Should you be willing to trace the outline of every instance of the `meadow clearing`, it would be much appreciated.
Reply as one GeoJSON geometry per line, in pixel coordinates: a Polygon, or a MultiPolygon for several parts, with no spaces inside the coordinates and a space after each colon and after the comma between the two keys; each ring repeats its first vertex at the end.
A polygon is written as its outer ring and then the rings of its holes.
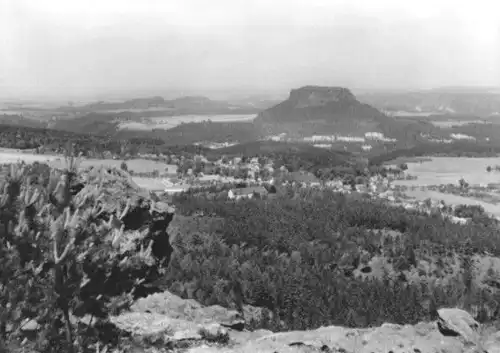
{"type": "MultiPolygon", "coordinates": [[[[41,155],[28,152],[24,152],[20,150],[0,148],[0,164],[14,163],[22,161],[26,163],[32,163],[37,162],[42,163],[46,163],[57,168],[61,168],[65,167],[65,160],[63,156],[51,155],[41,155]]],[[[127,165],[129,171],[138,172],[153,172],[157,170],[162,174],[175,174],[177,169],[176,165],[155,161],[143,159],[131,159],[126,161],[127,165]]],[[[122,160],[104,159],[83,159],[80,164],[80,168],[86,168],[92,166],[96,167],[103,166],[120,168],[122,160]]],[[[149,190],[160,190],[165,189],[161,178],[131,177],[139,186],[149,190]]]]}
{"type": "Polygon", "coordinates": [[[163,183],[163,178],[138,177],[132,177],[132,180],[141,188],[152,191],[162,191],[167,188],[166,187],[163,183]]]}
{"type": "Polygon", "coordinates": [[[429,122],[435,126],[443,128],[449,128],[462,126],[472,124],[487,124],[491,122],[489,122],[481,120],[469,120],[461,121],[457,120],[437,121],[432,120],[429,122]]]}
{"type": "Polygon", "coordinates": [[[145,118],[140,122],[137,121],[125,122],[119,124],[119,129],[136,130],[143,130],[162,129],[166,130],[171,129],[183,123],[197,123],[205,121],[220,122],[242,122],[249,121],[255,118],[257,114],[229,114],[213,115],[208,114],[204,115],[185,115],[161,117],[145,118]]]}
{"type": "Polygon", "coordinates": [[[456,184],[460,178],[464,178],[470,185],[481,185],[494,184],[500,182],[500,173],[493,171],[488,173],[486,170],[487,166],[491,166],[500,165],[500,157],[490,158],[476,158],[454,157],[433,157],[413,163],[407,163],[408,167],[407,173],[416,176],[417,180],[401,180],[395,181],[395,185],[416,186],[422,186],[448,184],[456,184]]]}
{"type": "MultiPolygon", "coordinates": [[[[168,176],[176,175],[178,165],[168,164],[162,162],[144,159],[130,159],[126,161],[128,170],[137,173],[147,173],[157,171],[165,177],[154,177],[132,176],[132,180],[140,187],[152,191],[161,191],[169,189],[176,190],[181,188],[187,189],[189,185],[183,184],[166,187],[163,182],[168,176]]],[[[45,163],[57,168],[64,168],[66,163],[63,156],[53,155],[43,155],[35,154],[31,152],[13,149],[0,148],[0,164],[7,164],[19,162],[32,163],[36,162],[45,163]]],[[[80,163],[80,168],[87,168],[91,166],[97,167],[102,166],[120,168],[123,160],[105,159],[83,159],[80,163]]],[[[218,176],[210,175],[197,178],[201,182],[210,182],[214,180],[224,179],[226,181],[234,181],[234,177],[222,178],[218,176]]]]}
{"type": "Polygon", "coordinates": [[[453,157],[433,157],[418,161],[407,163],[408,167],[407,173],[418,178],[414,180],[398,180],[394,181],[394,185],[407,186],[408,188],[405,192],[406,196],[422,201],[429,198],[438,201],[443,200],[446,204],[455,205],[461,204],[476,205],[482,206],[486,212],[500,219],[500,205],[498,202],[498,193],[494,192],[484,192],[484,197],[473,196],[473,192],[470,196],[439,192],[438,190],[431,190],[427,188],[430,186],[452,184],[457,185],[459,180],[462,178],[472,187],[471,190],[476,186],[498,185],[500,178],[500,173],[495,171],[489,172],[486,171],[487,166],[491,166],[500,165],[500,158],[475,158],[453,157]]]}
{"type": "MultiPolygon", "coordinates": [[[[157,169],[160,174],[169,173],[176,173],[177,166],[157,161],[142,159],[130,159],[126,161],[126,163],[129,171],[146,173],[153,172],[157,169]]],[[[103,166],[119,168],[124,160],[104,159],[83,159],[80,164],[80,168],[86,168],[92,166],[96,167],[103,166]]],[[[65,163],[64,158],[59,157],[59,159],[53,160],[49,163],[55,167],[60,168],[64,167],[65,163]]]]}
{"type": "Polygon", "coordinates": [[[460,205],[458,204],[477,205],[482,206],[486,212],[495,217],[500,219],[500,205],[487,202],[473,198],[451,194],[446,193],[442,193],[437,191],[426,189],[412,189],[405,192],[406,195],[411,198],[422,201],[428,199],[440,201],[444,201],[448,205],[460,205]]]}
{"type": "Polygon", "coordinates": [[[96,112],[101,113],[118,113],[129,112],[138,113],[152,111],[175,111],[175,108],[163,107],[150,107],[146,108],[131,108],[111,109],[100,109],[96,110],[96,112]]]}
{"type": "Polygon", "coordinates": [[[22,161],[26,163],[32,163],[36,162],[45,163],[49,163],[61,157],[54,155],[43,155],[35,154],[30,151],[29,152],[16,149],[0,148],[0,164],[10,163],[14,163],[22,161]]]}
{"type": "Polygon", "coordinates": [[[385,113],[396,118],[400,117],[405,118],[419,118],[428,117],[432,115],[445,115],[441,112],[423,112],[403,111],[385,111],[385,113]]]}

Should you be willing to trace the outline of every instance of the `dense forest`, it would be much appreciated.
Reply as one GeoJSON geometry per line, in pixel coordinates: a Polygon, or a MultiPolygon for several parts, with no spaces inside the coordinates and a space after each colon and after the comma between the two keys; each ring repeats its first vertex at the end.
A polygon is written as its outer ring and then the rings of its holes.
{"type": "Polygon", "coordinates": [[[199,146],[191,145],[182,145],[166,144],[163,140],[151,138],[144,138],[132,136],[121,139],[115,137],[85,133],[79,133],[50,129],[34,128],[6,125],[0,125],[0,147],[7,148],[34,150],[39,153],[58,153],[62,154],[67,146],[68,142],[72,143],[74,151],[87,157],[104,158],[109,158],[108,154],[119,157],[134,156],[139,153],[148,154],[176,154],[180,153],[197,154],[202,153],[208,149],[199,146]]]}
{"type": "Polygon", "coordinates": [[[234,202],[200,195],[182,195],[175,198],[178,214],[173,236],[174,256],[163,284],[178,294],[208,304],[233,305],[229,293],[231,284],[236,278],[241,280],[245,303],[267,308],[273,315],[274,321],[254,324],[275,330],[292,329],[308,329],[331,324],[354,326],[378,325],[384,322],[412,323],[433,318],[435,307],[462,305],[475,311],[481,320],[487,321],[495,318],[499,293],[483,286],[474,279],[474,271],[471,260],[474,255],[500,256],[499,231],[495,223],[474,222],[467,225],[458,225],[444,219],[438,214],[429,215],[394,207],[362,196],[346,196],[323,190],[287,188],[279,189],[277,197],[234,202]],[[460,259],[461,271],[450,272],[450,262],[456,255],[460,259]],[[372,261],[382,258],[385,265],[382,270],[372,261]],[[432,266],[422,268],[422,262],[430,262],[432,266]],[[201,211],[210,217],[196,216],[201,211]]]}

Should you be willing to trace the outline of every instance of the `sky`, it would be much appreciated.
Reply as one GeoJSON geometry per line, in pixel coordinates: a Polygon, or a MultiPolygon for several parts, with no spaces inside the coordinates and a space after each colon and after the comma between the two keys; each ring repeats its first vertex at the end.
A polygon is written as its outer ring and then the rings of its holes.
{"type": "Polygon", "coordinates": [[[325,85],[372,89],[411,89],[447,86],[500,86],[500,1],[494,0],[194,0],[0,0],[0,93],[64,95],[94,92],[156,90],[215,90],[286,91],[304,85],[325,85]]]}

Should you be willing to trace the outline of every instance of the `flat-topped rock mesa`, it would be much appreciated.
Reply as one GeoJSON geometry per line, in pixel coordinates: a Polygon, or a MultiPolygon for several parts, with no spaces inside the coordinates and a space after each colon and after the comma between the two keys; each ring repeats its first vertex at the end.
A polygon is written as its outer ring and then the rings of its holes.
{"type": "Polygon", "coordinates": [[[359,120],[369,121],[373,121],[385,116],[380,111],[366,104],[360,103],[348,88],[338,87],[305,86],[297,89],[292,89],[288,99],[260,113],[256,120],[265,123],[290,122],[321,121],[328,123],[359,120]]]}
{"type": "Polygon", "coordinates": [[[378,133],[405,148],[414,146],[420,139],[421,134],[428,134],[437,130],[432,124],[423,121],[396,119],[385,114],[376,108],[359,100],[348,88],[336,86],[324,86],[308,85],[300,88],[292,89],[288,98],[280,103],[259,113],[253,123],[261,129],[263,135],[267,136],[285,133],[288,137],[299,138],[309,137],[317,135],[352,137],[363,137],[371,133],[378,133]]]}
{"type": "Polygon", "coordinates": [[[349,89],[344,87],[331,87],[308,85],[300,88],[292,89],[288,98],[282,102],[260,113],[253,122],[261,126],[265,134],[269,135],[283,133],[296,137],[305,137],[317,135],[363,136],[368,132],[380,132],[388,136],[387,132],[394,129],[385,128],[385,126],[398,124],[394,120],[368,104],[361,103],[349,89]]]}
{"type": "Polygon", "coordinates": [[[295,108],[301,108],[323,106],[333,102],[349,102],[353,103],[357,101],[356,98],[349,89],[341,87],[306,86],[300,88],[291,90],[289,98],[290,101],[295,102],[295,108]]]}

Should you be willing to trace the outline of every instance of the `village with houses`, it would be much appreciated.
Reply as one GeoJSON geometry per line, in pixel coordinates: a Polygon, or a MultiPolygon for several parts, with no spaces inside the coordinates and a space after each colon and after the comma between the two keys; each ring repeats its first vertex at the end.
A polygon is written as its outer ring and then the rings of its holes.
{"type": "MultiPolygon", "coordinates": [[[[168,172],[157,178],[134,177],[134,179],[148,179],[148,183],[156,185],[147,187],[155,193],[170,197],[188,192],[203,192],[207,190],[214,195],[235,201],[245,199],[258,198],[262,199],[271,198],[282,188],[291,187],[325,189],[344,194],[357,194],[370,198],[383,200],[390,205],[429,214],[438,213],[455,223],[464,224],[471,219],[466,217],[455,217],[454,212],[454,206],[446,205],[443,201],[415,199],[407,196],[406,192],[408,188],[397,184],[397,180],[411,180],[415,177],[405,172],[404,168],[397,167],[388,169],[389,173],[384,175],[378,174],[363,178],[353,178],[347,181],[345,177],[333,178],[329,180],[321,180],[312,173],[304,171],[288,171],[285,166],[275,169],[272,160],[259,158],[222,158],[212,162],[202,156],[195,156],[193,160],[172,158],[177,163],[177,167],[168,168],[168,172]]],[[[461,188],[458,181],[456,188],[461,188]]]]}

